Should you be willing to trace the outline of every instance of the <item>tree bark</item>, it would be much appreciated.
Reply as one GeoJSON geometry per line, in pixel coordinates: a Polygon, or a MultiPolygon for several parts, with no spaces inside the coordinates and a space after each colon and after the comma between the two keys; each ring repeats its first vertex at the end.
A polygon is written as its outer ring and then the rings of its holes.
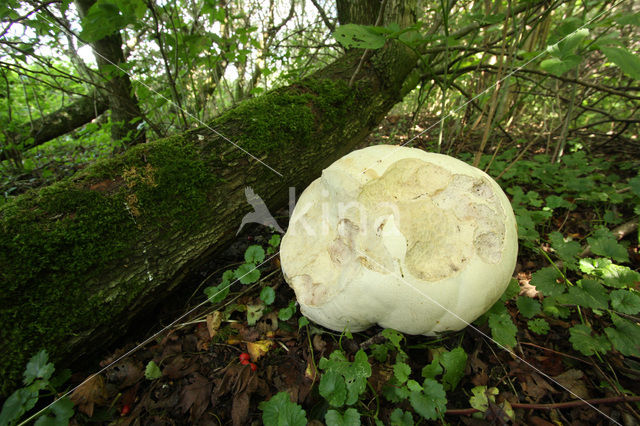
{"type": "MultiPolygon", "coordinates": [[[[100,96],[95,93],[88,96],[84,96],[69,105],[43,117],[36,119],[31,123],[26,123],[17,130],[12,144],[21,145],[20,152],[42,144],[57,137],[64,135],[89,122],[107,110],[108,106],[107,102],[100,96]]],[[[0,151],[0,159],[6,159],[7,155],[4,151],[0,151]]]]}
{"type": "MultiPolygon", "coordinates": [[[[138,128],[139,120],[142,116],[136,95],[134,94],[129,76],[115,67],[121,68],[125,62],[125,58],[122,48],[122,39],[120,33],[118,32],[91,43],[96,59],[100,73],[105,80],[107,91],[106,95],[108,98],[112,124],[111,137],[113,141],[122,141],[125,146],[131,146],[145,141],[145,131],[138,128]]],[[[90,8],[95,4],[97,0],[74,0],[82,18],[86,16],[90,8]]]]}
{"type": "MultiPolygon", "coordinates": [[[[145,308],[173,291],[182,281],[187,272],[231,242],[244,215],[251,210],[244,197],[244,187],[249,186],[273,209],[286,205],[290,186],[302,189],[336,159],[354,149],[399,99],[403,82],[417,62],[414,52],[392,41],[374,53],[363,63],[351,87],[348,83],[362,58],[362,51],[353,51],[302,81],[241,103],[212,121],[209,126],[134,147],[119,156],[96,163],[68,180],[25,194],[0,207],[0,340],[0,375],[3,379],[0,394],[6,394],[18,384],[27,359],[39,350],[46,347],[54,361],[64,365],[107,345],[145,308]],[[250,156],[220,136],[221,134],[248,152],[250,156]]],[[[402,17],[388,17],[396,22],[404,22],[402,17]]]]}

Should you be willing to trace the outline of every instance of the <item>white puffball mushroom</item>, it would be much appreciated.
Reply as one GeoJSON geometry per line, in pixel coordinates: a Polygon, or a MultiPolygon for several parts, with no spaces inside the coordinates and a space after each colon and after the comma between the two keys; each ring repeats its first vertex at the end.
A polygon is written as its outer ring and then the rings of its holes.
{"type": "Polygon", "coordinates": [[[482,171],[452,157],[411,148],[386,145],[378,145],[352,152],[333,163],[301,194],[291,217],[289,227],[281,243],[281,264],[285,279],[294,290],[302,313],[312,321],[336,331],[361,331],[375,324],[410,334],[434,335],[439,332],[460,330],[483,314],[497,301],[508,285],[514,270],[517,256],[517,231],[515,218],[509,201],[497,183],[482,171]]]}

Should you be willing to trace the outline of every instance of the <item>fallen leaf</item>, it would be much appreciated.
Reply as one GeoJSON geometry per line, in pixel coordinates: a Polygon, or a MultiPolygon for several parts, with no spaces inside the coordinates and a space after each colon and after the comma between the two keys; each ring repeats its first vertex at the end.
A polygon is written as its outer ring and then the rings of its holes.
{"type": "Polygon", "coordinates": [[[185,386],[182,390],[178,407],[184,412],[190,411],[190,422],[193,424],[200,418],[207,408],[209,404],[209,398],[212,388],[212,384],[203,376],[195,372],[192,377],[192,383],[185,386]]]}
{"type": "Polygon", "coordinates": [[[77,406],[78,410],[90,417],[94,416],[93,415],[95,404],[102,405],[106,403],[107,397],[107,393],[104,378],[100,375],[94,375],[75,389],[69,399],[77,406]]]}
{"type": "Polygon", "coordinates": [[[247,352],[250,354],[252,362],[256,362],[259,358],[268,352],[270,348],[273,344],[273,341],[269,340],[262,340],[254,342],[247,342],[247,352]]]}
{"type": "Polygon", "coordinates": [[[216,336],[220,327],[222,320],[222,315],[220,311],[214,311],[214,312],[206,316],[206,323],[210,338],[212,338],[216,336]]]}
{"type": "Polygon", "coordinates": [[[561,385],[570,390],[581,399],[586,399],[591,398],[583,379],[585,374],[581,371],[576,369],[570,369],[563,373],[554,377],[554,379],[560,383],[561,385]]]}

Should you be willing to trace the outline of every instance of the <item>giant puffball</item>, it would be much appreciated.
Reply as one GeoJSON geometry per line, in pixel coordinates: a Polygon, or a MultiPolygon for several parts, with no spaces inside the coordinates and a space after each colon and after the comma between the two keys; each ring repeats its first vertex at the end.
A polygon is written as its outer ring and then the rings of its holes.
{"type": "Polygon", "coordinates": [[[301,194],[290,219],[289,227],[281,243],[281,264],[285,279],[294,290],[303,314],[316,323],[337,331],[361,331],[375,324],[410,334],[433,335],[440,332],[460,330],[484,313],[497,301],[508,285],[514,270],[517,254],[517,232],[515,218],[508,199],[495,181],[482,171],[452,157],[411,148],[386,145],[378,145],[354,151],[333,163],[301,194]]]}

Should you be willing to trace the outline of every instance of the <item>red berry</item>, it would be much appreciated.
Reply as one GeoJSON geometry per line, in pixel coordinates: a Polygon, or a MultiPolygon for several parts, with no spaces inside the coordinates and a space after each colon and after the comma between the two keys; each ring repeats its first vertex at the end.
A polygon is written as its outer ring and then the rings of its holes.
{"type": "Polygon", "coordinates": [[[247,365],[251,363],[250,362],[248,359],[244,359],[239,362],[243,365],[247,365]]]}
{"type": "Polygon", "coordinates": [[[128,404],[126,404],[122,407],[120,415],[123,416],[125,416],[129,414],[130,410],[130,405],[128,404]]]}
{"type": "Polygon", "coordinates": [[[250,367],[252,371],[256,371],[257,369],[257,365],[254,363],[250,363],[250,367]]]}
{"type": "MultiPolygon", "coordinates": [[[[247,361],[251,360],[250,359],[250,355],[248,353],[244,352],[239,355],[239,358],[241,362],[246,360],[247,361]]],[[[242,364],[245,365],[247,364],[242,364]]]]}

